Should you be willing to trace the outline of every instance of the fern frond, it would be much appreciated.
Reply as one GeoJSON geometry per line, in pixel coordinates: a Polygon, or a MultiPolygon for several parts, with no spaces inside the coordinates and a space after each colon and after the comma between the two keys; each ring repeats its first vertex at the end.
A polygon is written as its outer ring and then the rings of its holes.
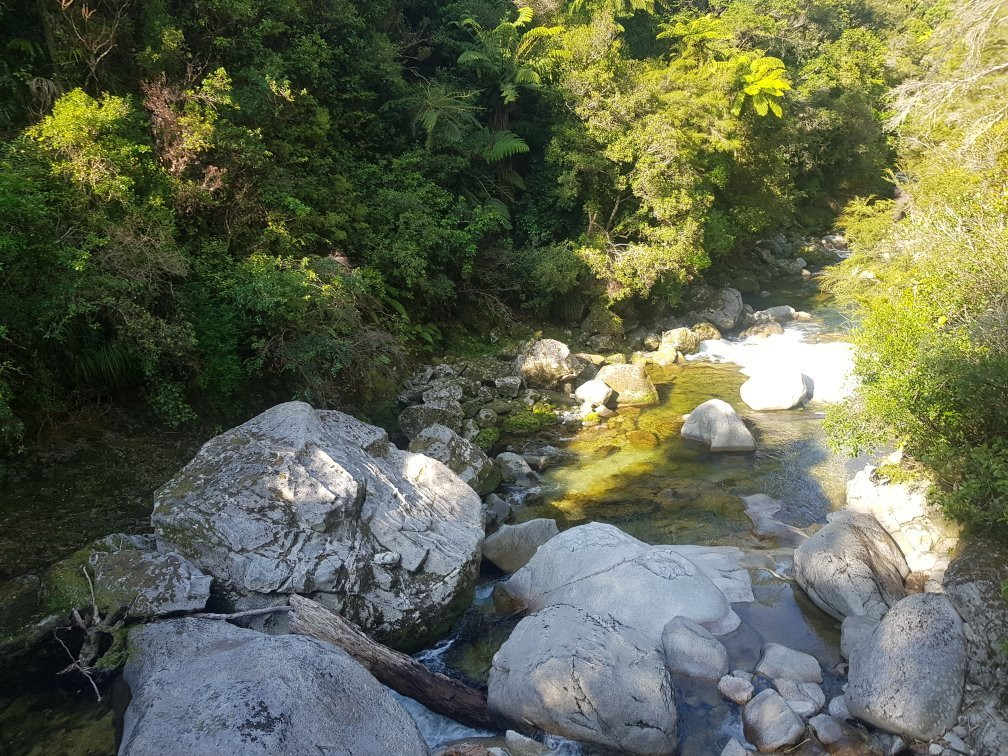
{"type": "Polygon", "coordinates": [[[499,130],[494,132],[485,131],[485,135],[489,139],[482,155],[486,162],[492,164],[529,151],[529,146],[521,137],[508,130],[499,130]]]}

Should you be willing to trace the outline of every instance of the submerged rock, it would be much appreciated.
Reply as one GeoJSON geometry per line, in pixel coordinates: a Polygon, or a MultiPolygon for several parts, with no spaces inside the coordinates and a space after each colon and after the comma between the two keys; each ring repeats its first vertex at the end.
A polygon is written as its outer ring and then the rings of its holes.
{"type": "Polygon", "coordinates": [[[299,401],[277,406],[206,443],[193,460],[156,493],[152,519],[160,551],[176,550],[219,581],[226,597],[237,608],[280,602],[288,593],[304,593],[388,642],[412,646],[443,630],[469,601],[478,569],[483,534],[481,502],[477,494],[442,463],[422,455],[400,451],[390,444],[384,431],[336,411],[318,411],[299,401]]]}
{"type": "Polygon", "coordinates": [[[512,573],[524,566],[532,557],[540,546],[559,533],[556,522],[552,519],[540,518],[513,525],[504,525],[485,539],[483,546],[483,556],[505,572],[512,573]]]}
{"type": "Polygon", "coordinates": [[[866,615],[880,620],[892,605],[905,596],[903,580],[910,572],[901,551],[885,529],[870,515],[841,510],[828,515],[828,524],[796,548],[794,555],[795,580],[820,608],[840,620],[850,615],[866,615]]]}
{"type": "Polygon", "coordinates": [[[900,600],[887,613],[874,633],[855,649],[850,661],[849,680],[845,695],[848,710],[856,717],[891,732],[925,740],[938,736],[955,724],[962,695],[966,666],[965,640],[962,620],[946,596],[939,594],[916,594],[900,600]]]}
{"type": "Polygon", "coordinates": [[[433,425],[422,430],[413,438],[409,446],[409,451],[436,459],[444,464],[480,495],[484,495],[494,490],[500,484],[500,474],[498,468],[482,450],[447,427],[440,425],[433,425]]]}
{"type": "Polygon", "coordinates": [[[492,713],[504,720],[538,728],[605,748],[633,754],[667,754],[676,750],[676,711],[671,680],[663,658],[651,640],[607,615],[596,616],[576,606],[564,603],[546,607],[522,620],[494,657],[488,687],[488,705],[492,713]]]}
{"type": "Polygon", "coordinates": [[[131,653],[124,673],[133,695],[125,716],[119,756],[162,753],[215,754],[241,754],[258,753],[297,756],[310,753],[385,754],[424,756],[429,752],[415,723],[403,707],[363,667],[338,647],[299,635],[267,635],[218,621],[180,618],[139,627],[130,633],[131,653]]]}
{"type": "Polygon", "coordinates": [[[610,364],[602,367],[599,371],[596,378],[604,383],[616,392],[616,400],[620,406],[631,405],[645,405],[658,403],[658,395],[656,387],[647,374],[643,366],[632,364],[610,364]]]}
{"type": "Polygon", "coordinates": [[[754,451],[756,446],[753,436],[731,406],[722,400],[712,399],[700,405],[690,413],[681,430],[681,435],[685,438],[709,444],[711,451],[720,452],[745,451],[754,451]]]}
{"type": "Polygon", "coordinates": [[[762,538],[776,538],[783,544],[795,546],[806,540],[809,536],[803,530],[787,524],[772,516],[786,507],[785,503],[762,494],[755,494],[742,497],[745,508],[745,513],[753,521],[753,533],[762,538]]]}

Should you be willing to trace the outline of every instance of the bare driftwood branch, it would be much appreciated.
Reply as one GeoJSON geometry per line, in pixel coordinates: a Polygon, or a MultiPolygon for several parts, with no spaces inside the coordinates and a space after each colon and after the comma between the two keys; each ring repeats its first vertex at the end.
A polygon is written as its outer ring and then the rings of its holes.
{"type": "Polygon", "coordinates": [[[331,612],[312,600],[293,594],[290,598],[290,627],[292,632],[312,637],[338,646],[367,668],[378,680],[400,693],[417,701],[432,710],[468,726],[479,728],[497,728],[488,712],[485,694],[447,676],[431,671],[410,657],[379,644],[343,618],[331,612]]]}

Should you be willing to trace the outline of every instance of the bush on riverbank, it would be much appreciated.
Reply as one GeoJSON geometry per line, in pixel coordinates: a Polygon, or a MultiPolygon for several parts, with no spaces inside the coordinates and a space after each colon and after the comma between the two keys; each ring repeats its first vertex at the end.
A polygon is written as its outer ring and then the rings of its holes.
{"type": "Polygon", "coordinates": [[[999,5],[977,0],[964,8],[933,36],[934,56],[920,81],[903,86],[895,103],[902,144],[898,200],[851,204],[845,219],[854,254],[835,274],[832,289],[854,308],[859,322],[854,338],[859,350],[855,368],[862,385],[857,398],[830,413],[829,422],[836,443],[857,450],[894,443],[928,466],[940,484],[940,498],[950,515],[966,523],[1008,532],[1008,227],[1008,123],[1002,106],[1008,96],[1008,70],[1000,63],[1008,32],[1003,14],[992,16],[994,23],[980,24],[999,5]]]}

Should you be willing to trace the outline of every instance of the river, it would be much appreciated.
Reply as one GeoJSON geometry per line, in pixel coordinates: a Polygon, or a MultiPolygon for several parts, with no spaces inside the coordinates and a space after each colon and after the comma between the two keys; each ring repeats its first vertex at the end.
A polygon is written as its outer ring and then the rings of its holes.
{"type": "MultiPolygon", "coordinates": [[[[710,340],[685,365],[652,371],[661,402],[650,408],[623,408],[603,425],[552,441],[573,453],[574,460],[543,475],[543,496],[519,510],[518,520],[553,517],[562,529],[591,521],[608,522],[649,543],[739,546],[750,553],[755,603],[734,605],[744,625],[722,639],[737,666],[752,668],[765,641],[778,642],[816,656],[827,672],[839,664],[839,622],[821,612],[787,579],[791,550],[755,537],[739,497],[762,492],[788,504],[778,518],[799,528],[824,521],[826,513],[844,504],[846,482],[857,464],[829,452],[823,435],[821,402],[784,412],[753,412],[740,401],[738,389],[747,377],[741,372],[766,363],[793,362],[814,378],[817,396],[835,399],[844,392],[850,350],[843,340],[845,323],[813,280],[794,277],[777,281],[768,295],[745,298],[757,310],[784,303],[813,314],[812,321],[789,323],[784,333],[760,341],[710,340]],[[755,454],[716,454],[679,438],[680,417],[711,397],[725,400],[750,421],[759,446],[755,454]]],[[[198,446],[197,435],[103,430],[98,422],[92,430],[54,445],[7,480],[0,502],[0,579],[40,569],[104,533],[147,528],[152,492],[192,455],[198,446]]],[[[54,676],[67,660],[56,654],[34,660],[30,668],[6,669],[0,682],[0,752],[7,754],[104,754],[114,752],[117,716],[128,695],[121,684],[99,705],[87,683],[75,674],[54,676]]],[[[473,605],[450,638],[419,655],[428,665],[478,684],[486,683],[492,656],[520,618],[498,614],[491,596],[499,576],[484,573],[473,605]]],[[[739,708],[724,701],[711,684],[677,679],[682,753],[710,753],[728,735],[742,737],[739,708]]],[[[499,738],[499,734],[473,732],[410,705],[432,747],[461,737],[478,735],[499,738]]],[[[829,674],[823,686],[828,698],[839,693],[840,679],[829,674]]],[[[557,752],[576,753],[576,745],[554,740],[557,752]]]]}

